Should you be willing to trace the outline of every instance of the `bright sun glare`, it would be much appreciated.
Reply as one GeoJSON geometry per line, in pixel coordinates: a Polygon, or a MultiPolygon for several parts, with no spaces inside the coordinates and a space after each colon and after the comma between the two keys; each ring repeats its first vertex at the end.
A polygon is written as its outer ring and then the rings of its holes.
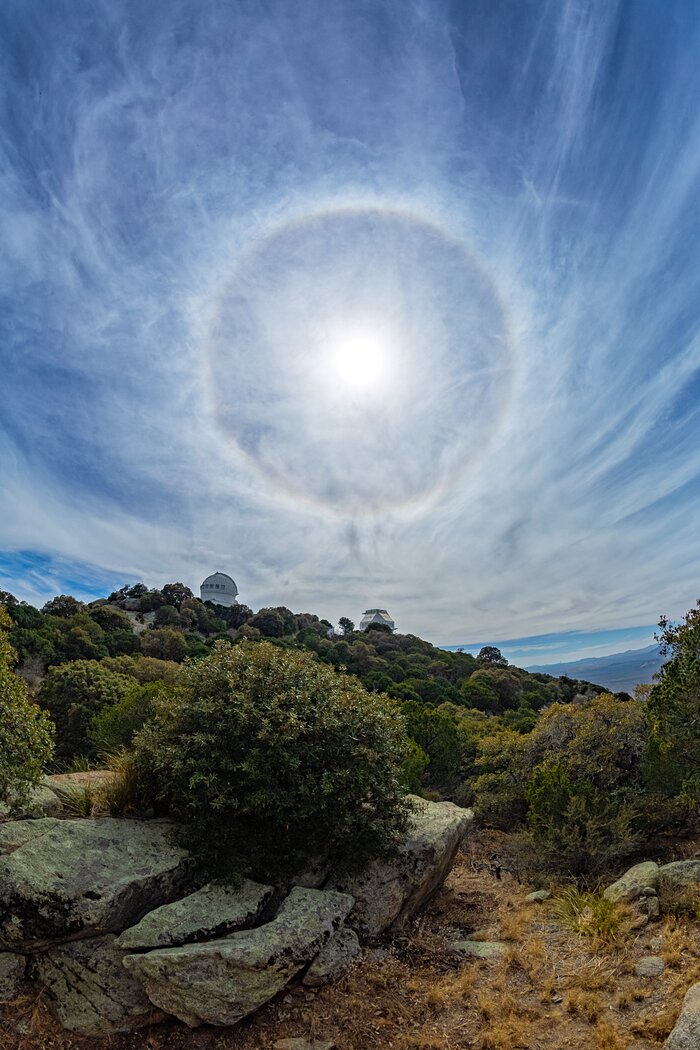
{"type": "Polygon", "coordinates": [[[389,348],[386,339],[377,333],[364,331],[357,331],[343,336],[333,341],[332,354],[336,375],[345,386],[359,392],[369,392],[380,387],[388,369],[389,348]]]}

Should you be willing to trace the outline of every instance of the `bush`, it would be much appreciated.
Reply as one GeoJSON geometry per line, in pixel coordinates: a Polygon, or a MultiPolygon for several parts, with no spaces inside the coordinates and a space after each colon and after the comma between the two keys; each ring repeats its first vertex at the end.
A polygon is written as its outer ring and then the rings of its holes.
{"type": "Polygon", "coordinates": [[[105,708],[115,703],[133,688],[133,679],[110,671],[96,661],[82,661],[51,667],[42,683],[38,697],[41,706],[47,710],[56,726],[56,758],[63,763],[69,761],[76,755],[94,756],[97,750],[89,736],[93,718],[105,708]]]}
{"type": "Polygon", "coordinates": [[[88,735],[93,746],[97,751],[114,752],[130,746],[136,732],[141,729],[151,716],[155,699],[166,686],[161,682],[153,682],[142,685],[132,682],[129,690],[113,703],[100,710],[93,718],[88,735]]]}
{"type": "Polygon", "coordinates": [[[4,608],[0,606],[0,799],[10,804],[13,809],[21,807],[25,802],[32,788],[39,783],[46,763],[50,760],[53,748],[53,727],[47,714],[29,701],[25,682],[13,673],[12,669],[16,659],[16,653],[10,645],[6,633],[12,624],[4,608]]]}
{"type": "Polygon", "coordinates": [[[227,869],[266,878],[276,871],[291,873],[314,857],[328,856],[341,865],[358,866],[369,856],[389,850],[406,824],[407,808],[400,786],[404,767],[410,764],[401,716],[390,700],[366,692],[356,680],[336,674],[307,653],[284,649],[267,642],[232,646],[218,642],[211,656],[185,667],[170,699],[156,701],[154,718],[135,739],[138,770],[147,795],[184,825],[183,841],[210,871],[227,869]]]}

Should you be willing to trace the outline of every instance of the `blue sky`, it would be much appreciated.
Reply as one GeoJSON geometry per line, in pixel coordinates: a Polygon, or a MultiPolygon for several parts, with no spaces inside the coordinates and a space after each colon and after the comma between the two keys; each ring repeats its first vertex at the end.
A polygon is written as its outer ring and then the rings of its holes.
{"type": "Polygon", "coordinates": [[[596,654],[602,632],[638,630],[641,645],[660,613],[678,617],[697,599],[700,562],[700,286],[700,21],[695,1],[441,0],[271,0],[267,2],[5,2],[0,11],[0,58],[4,72],[0,114],[0,551],[0,585],[35,603],[62,589],[89,596],[124,581],[182,579],[194,586],[213,568],[231,573],[249,605],[279,604],[357,620],[365,607],[387,607],[401,628],[445,644],[506,638],[596,654]],[[368,355],[382,366],[370,382],[362,371],[368,355]]]}

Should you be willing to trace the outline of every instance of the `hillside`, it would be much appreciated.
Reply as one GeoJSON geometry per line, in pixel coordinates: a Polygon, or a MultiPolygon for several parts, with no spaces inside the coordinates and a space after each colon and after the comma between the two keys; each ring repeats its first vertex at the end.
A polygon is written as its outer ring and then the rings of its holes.
{"type": "Polygon", "coordinates": [[[591,679],[614,692],[623,691],[632,694],[637,686],[643,684],[652,684],[654,677],[665,661],[660,653],[658,645],[655,643],[644,648],[615,653],[604,657],[588,658],[569,662],[529,666],[528,671],[547,674],[555,677],[564,676],[591,679]]]}

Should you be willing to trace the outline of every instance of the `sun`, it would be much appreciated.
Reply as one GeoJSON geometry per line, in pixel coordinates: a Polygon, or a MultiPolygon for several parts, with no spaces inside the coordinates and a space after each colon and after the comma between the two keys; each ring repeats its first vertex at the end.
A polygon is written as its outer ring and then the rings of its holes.
{"type": "Polygon", "coordinates": [[[390,353],[389,341],[382,333],[370,330],[355,330],[333,338],[331,349],[331,357],[336,378],[347,389],[359,393],[368,393],[379,390],[388,376],[390,353]]]}

